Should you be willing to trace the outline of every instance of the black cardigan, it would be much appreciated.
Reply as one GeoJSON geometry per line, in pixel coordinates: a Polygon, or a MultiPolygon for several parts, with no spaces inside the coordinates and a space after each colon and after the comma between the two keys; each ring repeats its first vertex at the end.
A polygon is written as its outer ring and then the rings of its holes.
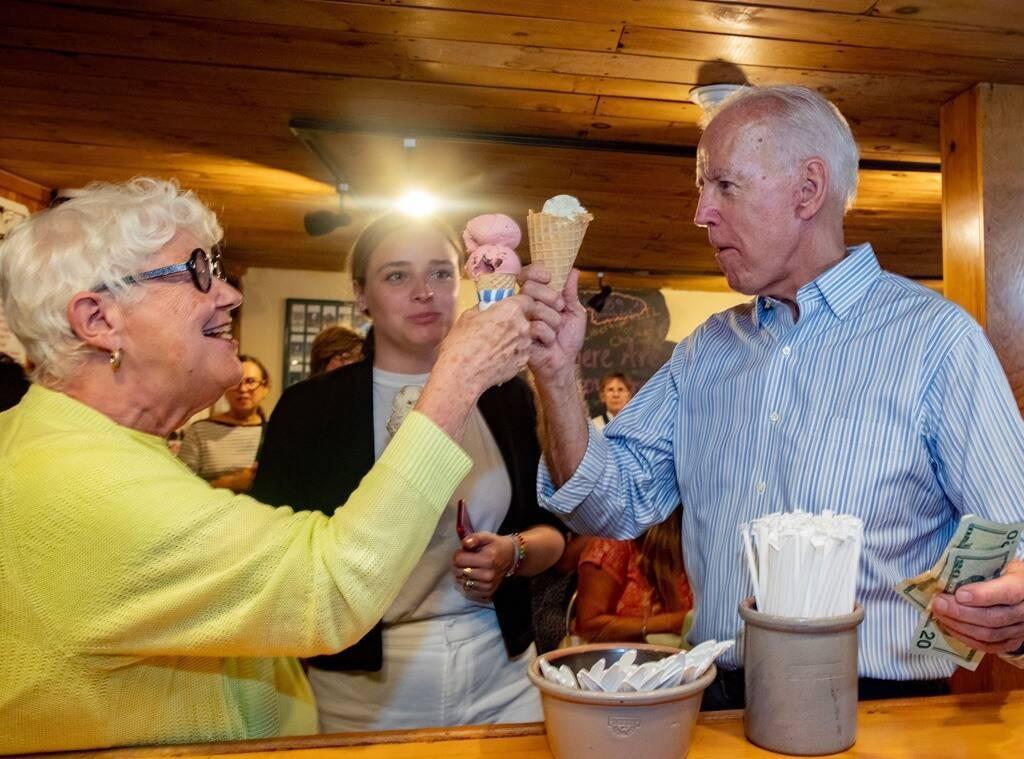
{"type": "MultiPolygon", "coordinates": [[[[287,504],[297,509],[319,510],[330,516],[347,499],[374,464],[372,365],[369,359],[290,386],[283,394],[269,421],[251,495],[270,505],[287,504]]],[[[492,433],[506,465],[511,482],[512,497],[508,512],[498,531],[503,534],[520,531],[542,522],[563,529],[556,518],[539,507],[536,498],[536,477],[540,451],[536,435],[536,413],[532,394],[526,383],[517,378],[483,393],[477,405],[492,433]]],[[[504,580],[494,597],[495,608],[509,657],[523,653],[533,640],[529,580],[515,577],[504,580]]],[[[381,623],[351,647],[339,653],[316,657],[310,663],[325,670],[380,670],[383,664],[381,623]]]]}

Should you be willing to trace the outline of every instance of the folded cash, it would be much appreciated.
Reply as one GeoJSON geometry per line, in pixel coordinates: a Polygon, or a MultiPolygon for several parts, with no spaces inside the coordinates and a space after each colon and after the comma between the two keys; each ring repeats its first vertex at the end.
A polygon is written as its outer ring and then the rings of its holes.
{"type": "Polygon", "coordinates": [[[1007,563],[1014,558],[1016,548],[1024,523],[1002,524],[985,520],[973,515],[965,515],[961,519],[957,529],[937,563],[928,571],[894,586],[899,596],[923,613],[914,635],[912,651],[942,656],[967,669],[975,670],[985,655],[942,630],[931,611],[932,600],[939,593],[954,594],[958,588],[968,584],[990,580],[1000,576],[1007,563]]]}

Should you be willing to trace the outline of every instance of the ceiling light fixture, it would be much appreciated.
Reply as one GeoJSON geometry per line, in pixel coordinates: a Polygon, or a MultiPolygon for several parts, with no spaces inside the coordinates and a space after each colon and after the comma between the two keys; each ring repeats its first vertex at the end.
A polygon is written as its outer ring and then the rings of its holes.
{"type": "Polygon", "coordinates": [[[304,215],[304,226],[308,235],[316,237],[328,234],[338,228],[346,226],[353,220],[344,207],[349,189],[348,183],[339,183],[336,187],[338,195],[339,207],[337,211],[332,211],[323,209],[309,212],[304,215]]]}
{"type": "Polygon", "coordinates": [[[398,200],[395,207],[400,211],[410,216],[417,217],[422,217],[434,213],[438,207],[438,200],[431,194],[419,189],[410,189],[403,194],[398,200]]]}
{"type": "Polygon", "coordinates": [[[610,285],[604,284],[604,272],[597,272],[597,279],[599,292],[593,296],[587,301],[586,306],[599,314],[605,306],[608,299],[612,293],[612,289],[610,285]]]}
{"type": "Polygon", "coordinates": [[[697,86],[690,89],[690,100],[701,108],[705,115],[710,115],[727,97],[746,86],[739,84],[710,84],[697,86]]]}

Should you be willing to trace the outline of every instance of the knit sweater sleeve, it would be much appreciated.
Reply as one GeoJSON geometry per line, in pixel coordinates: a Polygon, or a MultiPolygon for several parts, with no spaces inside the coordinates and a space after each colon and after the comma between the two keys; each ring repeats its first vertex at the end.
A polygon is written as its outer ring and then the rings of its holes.
{"type": "Polygon", "coordinates": [[[33,578],[31,605],[58,639],[76,649],[65,653],[124,656],[308,656],[341,650],[362,637],[389,607],[429,541],[441,512],[471,464],[465,453],[426,417],[413,413],[346,504],[330,519],[320,512],[268,507],[250,498],[211,488],[158,446],[149,447],[128,436],[66,435],[20,452],[15,461],[16,503],[36,505],[6,516],[7,527],[19,532],[12,571],[33,578]]]}

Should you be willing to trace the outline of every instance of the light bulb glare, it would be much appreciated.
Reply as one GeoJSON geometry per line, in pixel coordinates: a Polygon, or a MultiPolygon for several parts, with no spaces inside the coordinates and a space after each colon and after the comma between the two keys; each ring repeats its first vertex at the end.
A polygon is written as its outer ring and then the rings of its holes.
{"type": "Polygon", "coordinates": [[[408,215],[416,217],[422,217],[433,213],[438,208],[438,202],[436,198],[430,194],[421,190],[409,190],[400,197],[397,203],[397,209],[408,215]]]}

